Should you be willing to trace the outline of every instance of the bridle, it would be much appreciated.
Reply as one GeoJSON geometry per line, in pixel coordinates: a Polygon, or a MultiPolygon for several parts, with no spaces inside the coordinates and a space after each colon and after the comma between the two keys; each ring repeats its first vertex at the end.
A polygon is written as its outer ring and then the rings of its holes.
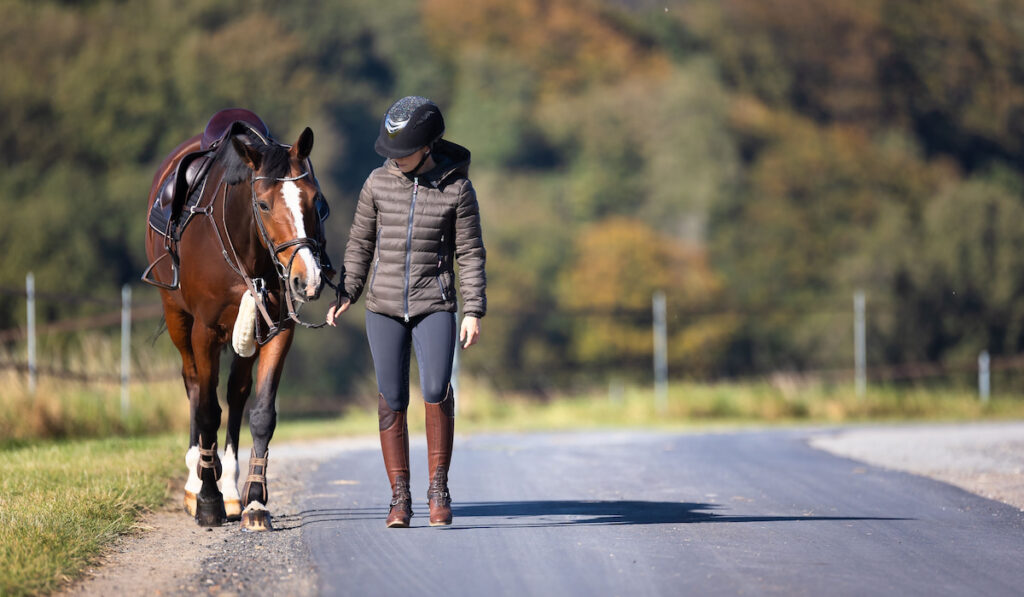
{"type": "MultiPolygon", "coordinates": [[[[222,250],[222,254],[230,267],[242,278],[254,298],[257,309],[263,319],[266,330],[261,333],[259,317],[256,322],[255,338],[258,344],[263,345],[283,330],[287,319],[306,328],[317,329],[325,326],[326,322],[312,324],[301,320],[299,314],[301,304],[296,301],[290,282],[292,266],[301,247],[309,248],[318,267],[324,272],[324,246],[317,239],[309,237],[297,237],[279,244],[275,243],[268,232],[260,211],[255,185],[258,180],[281,182],[297,181],[311,175],[312,167],[308,159],[306,171],[295,177],[280,177],[258,176],[253,172],[249,180],[251,209],[261,241],[267,249],[275,268],[283,300],[278,300],[282,307],[276,320],[270,314],[266,307],[268,292],[266,281],[261,277],[252,277],[245,272],[227,228],[226,208],[228,184],[222,182],[222,223],[227,241],[226,246],[215,221],[213,222],[222,250]],[[292,247],[297,247],[285,264],[280,258],[280,252],[292,247]],[[231,251],[230,257],[227,248],[231,251]]],[[[321,236],[323,231],[323,221],[330,212],[326,205],[323,211],[317,209],[321,236]]],[[[339,288],[326,275],[322,275],[320,282],[339,292],[339,288]]],[[[208,208],[199,208],[192,211],[208,214],[213,220],[212,205],[208,208]]],[[[315,176],[311,176],[315,184],[315,176]]]]}
{"type": "MultiPolygon", "coordinates": [[[[287,317],[296,323],[306,328],[317,329],[325,326],[326,322],[312,324],[302,321],[299,317],[299,304],[295,299],[294,292],[290,283],[292,267],[300,249],[306,246],[311,252],[318,267],[323,272],[323,246],[313,237],[297,237],[279,244],[275,243],[267,230],[259,208],[255,185],[258,180],[266,180],[278,182],[293,182],[311,175],[311,165],[307,165],[307,170],[298,176],[287,177],[254,176],[250,177],[251,203],[253,214],[262,242],[267,248],[277,272],[279,282],[284,289],[285,300],[284,304],[287,308],[287,317]],[[296,247],[285,265],[280,259],[280,253],[291,247],[296,247]]],[[[275,330],[273,326],[266,339],[261,344],[270,339],[279,329],[284,318],[280,318],[275,330]]],[[[337,287],[325,276],[321,276],[321,285],[326,284],[337,291],[337,287]]],[[[258,306],[264,301],[254,294],[258,306]]],[[[266,324],[271,324],[268,314],[266,324]]],[[[264,294],[266,284],[262,284],[264,294]]],[[[318,224],[322,227],[322,219],[318,224]]],[[[257,328],[257,340],[259,335],[257,328]]]]}

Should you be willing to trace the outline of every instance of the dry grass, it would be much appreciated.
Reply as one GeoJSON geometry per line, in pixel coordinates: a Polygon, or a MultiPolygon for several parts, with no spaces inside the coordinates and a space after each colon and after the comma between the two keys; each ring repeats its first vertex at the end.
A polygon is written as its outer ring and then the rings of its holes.
{"type": "MultiPolygon", "coordinates": [[[[19,445],[33,440],[133,435],[188,429],[188,403],[185,399],[180,378],[156,382],[131,382],[129,394],[129,408],[122,413],[120,384],[114,381],[92,381],[85,383],[40,375],[34,395],[29,391],[27,373],[4,369],[0,374],[0,445],[19,445]]],[[[41,343],[39,354],[41,366],[88,375],[107,380],[115,379],[120,370],[119,346],[117,340],[98,335],[88,335],[60,345],[41,343]]],[[[172,371],[181,365],[148,345],[134,347],[132,371],[172,371]]],[[[7,361],[15,360],[13,355],[0,355],[7,361]]]]}
{"type": "MultiPolygon", "coordinates": [[[[819,384],[723,383],[675,383],[671,385],[666,409],[658,411],[651,387],[625,386],[613,391],[555,395],[548,399],[498,393],[483,380],[464,380],[457,403],[457,428],[460,433],[496,431],[529,431],[607,428],[696,429],[710,427],[776,424],[830,424],[871,421],[965,421],[989,419],[1024,419],[1024,400],[1012,395],[997,395],[987,404],[980,402],[976,394],[968,390],[880,387],[871,387],[865,397],[858,397],[852,388],[819,384]]],[[[276,440],[292,440],[339,435],[372,434],[377,430],[376,409],[364,405],[351,408],[344,416],[333,419],[282,422],[275,435],[276,440]]],[[[423,433],[423,403],[414,391],[409,410],[409,425],[412,433],[423,433]]]]}

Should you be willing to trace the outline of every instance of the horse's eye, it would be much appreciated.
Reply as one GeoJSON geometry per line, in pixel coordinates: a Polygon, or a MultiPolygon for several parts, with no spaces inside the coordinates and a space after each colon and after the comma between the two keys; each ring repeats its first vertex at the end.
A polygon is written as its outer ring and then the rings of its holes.
{"type": "Polygon", "coordinates": [[[261,210],[265,212],[270,212],[270,207],[266,202],[262,201],[261,200],[258,204],[258,205],[261,210]]]}

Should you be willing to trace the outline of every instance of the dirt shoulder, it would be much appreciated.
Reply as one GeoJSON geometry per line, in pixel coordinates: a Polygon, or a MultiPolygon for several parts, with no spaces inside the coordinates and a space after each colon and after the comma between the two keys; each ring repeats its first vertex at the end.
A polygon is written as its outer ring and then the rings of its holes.
{"type": "MultiPolygon", "coordinates": [[[[317,595],[317,577],[307,549],[301,537],[302,513],[298,506],[298,499],[309,475],[325,460],[345,450],[377,446],[377,438],[352,438],[271,447],[267,481],[271,492],[270,505],[275,531],[262,533],[241,532],[237,523],[229,523],[217,528],[202,529],[186,514],[177,499],[165,510],[152,513],[140,520],[135,532],[119,540],[110,547],[100,563],[88,571],[85,577],[60,593],[66,597],[86,597],[114,595],[188,595],[204,594],[226,597],[234,595],[300,596],[317,595]]],[[[247,472],[247,455],[240,459],[241,477],[247,472]]]]}
{"type": "Polygon", "coordinates": [[[978,495],[1003,502],[1024,510],[1024,422],[938,425],[916,425],[842,430],[833,434],[816,436],[809,441],[812,446],[835,454],[878,466],[925,476],[951,484],[978,495]]]}

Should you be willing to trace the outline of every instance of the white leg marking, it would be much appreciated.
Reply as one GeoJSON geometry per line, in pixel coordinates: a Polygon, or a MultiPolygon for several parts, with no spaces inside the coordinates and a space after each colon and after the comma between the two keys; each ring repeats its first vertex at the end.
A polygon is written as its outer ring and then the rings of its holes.
{"type": "Polygon", "coordinates": [[[240,499],[237,487],[238,471],[238,465],[237,458],[232,446],[228,446],[225,451],[225,455],[221,462],[223,470],[219,485],[225,501],[240,499]]]}
{"type": "Polygon", "coordinates": [[[188,470],[188,478],[185,485],[185,490],[194,494],[198,494],[202,487],[202,482],[197,473],[197,469],[200,458],[199,450],[198,446],[192,446],[186,453],[185,460],[188,470]]]}
{"type": "MultiPolygon", "coordinates": [[[[295,228],[296,238],[306,238],[301,207],[301,190],[293,181],[286,181],[282,184],[281,191],[286,204],[290,210],[295,228]]],[[[320,284],[321,272],[315,261],[311,252],[307,247],[303,247],[298,250],[298,256],[303,262],[308,273],[307,284],[307,291],[316,289],[320,284]]]]}

